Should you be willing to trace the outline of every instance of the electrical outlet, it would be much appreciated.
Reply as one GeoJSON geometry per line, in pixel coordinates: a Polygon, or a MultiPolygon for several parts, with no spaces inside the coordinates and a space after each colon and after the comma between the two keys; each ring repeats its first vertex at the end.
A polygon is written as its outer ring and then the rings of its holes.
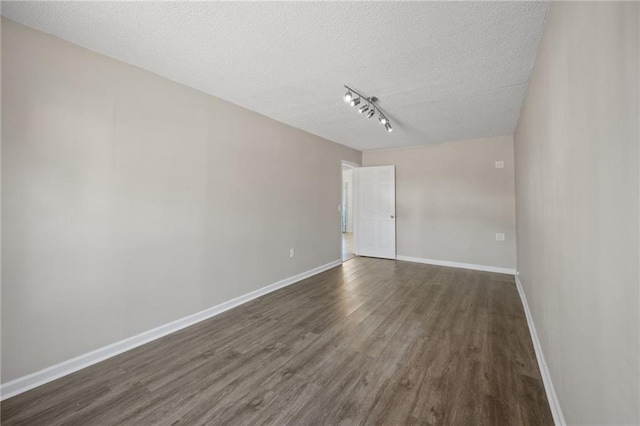
{"type": "Polygon", "coordinates": [[[505,239],[505,234],[503,233],[496,233],[496,240],[499,241],[504,241],[505,239]]]}
{"type": "Polygon", "coordinates": [[[500,169],[504,168],[504,161],[500,160],[502,161],[496,161],[495,163],[495,167],[496,169],[500,169]]]}
{"type": "Polygon", "coordinates": [[[290,257],[290,258],[294,258],[295,254],[295,249],[293,248],[291,248],[289,253],[290,257]]]}

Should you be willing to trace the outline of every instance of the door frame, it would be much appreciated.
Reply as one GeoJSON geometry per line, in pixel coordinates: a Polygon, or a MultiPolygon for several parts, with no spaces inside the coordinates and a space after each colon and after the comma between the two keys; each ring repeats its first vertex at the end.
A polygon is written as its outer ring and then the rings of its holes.
{"type": "MultiPolygon", "coordinates": [[[[356,234],[357,226],[357,178],[357,174],[352,172],[352,181],[351,196],[352,200],[351,207],[353,235],[353,246],[354,254],[358,257],[358,242],[356,234]]],[[[341,209],[343,208],[342,203],[344,197],[343,190],[344,192],[343,179],[343,169],[345,166],[353,170],[362,167],[361,164],[356,163],[345,160],[341,160],[340,175],[340,195],[341,193],[340,203],[341,209]]],[[[341,256],[341,260],[344,264],[342,257],[342,230],[340,225],[339,233],[340,231],[341,256]]],[[[342,216],[342,210],[340,212],[342,216]]]]}

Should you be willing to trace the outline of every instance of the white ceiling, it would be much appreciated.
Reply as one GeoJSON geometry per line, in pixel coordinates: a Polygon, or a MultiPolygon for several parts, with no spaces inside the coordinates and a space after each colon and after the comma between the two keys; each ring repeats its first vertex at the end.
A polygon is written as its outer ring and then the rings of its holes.
{"type": "Polygon", "coordinates": [[[309,132],[360,150],[387,148],[513,134],[539,41],[548,2],[277,2],[192,3],[185,2],[2,2],[2,14],[11,19],[229,101],[309,132]],[[369,96],[376,95],[393,123],[395,132],[388,134],[375,118],[368,120],[342,102],[343,84],[347,84],[369,96]]]}

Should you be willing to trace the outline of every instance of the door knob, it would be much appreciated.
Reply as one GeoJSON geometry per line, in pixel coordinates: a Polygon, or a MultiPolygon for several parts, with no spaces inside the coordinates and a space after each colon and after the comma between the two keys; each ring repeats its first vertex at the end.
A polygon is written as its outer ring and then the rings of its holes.
{"type": "Polygon", "coordinates": [[[389,216],[392,218],[390,219],[394,219],[394,215],[389,216]]]}

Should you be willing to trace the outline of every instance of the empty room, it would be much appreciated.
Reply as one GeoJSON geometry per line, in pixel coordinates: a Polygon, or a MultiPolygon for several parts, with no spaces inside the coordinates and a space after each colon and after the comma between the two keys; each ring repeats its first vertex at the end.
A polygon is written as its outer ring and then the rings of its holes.
{"type": "Polygon", "coordinates": [[[1,1],[1,255],[0,424],[5,425],[333,425],[640,426],[640,2],[515,1],[511,2],[376,2],[1,1]]]}

